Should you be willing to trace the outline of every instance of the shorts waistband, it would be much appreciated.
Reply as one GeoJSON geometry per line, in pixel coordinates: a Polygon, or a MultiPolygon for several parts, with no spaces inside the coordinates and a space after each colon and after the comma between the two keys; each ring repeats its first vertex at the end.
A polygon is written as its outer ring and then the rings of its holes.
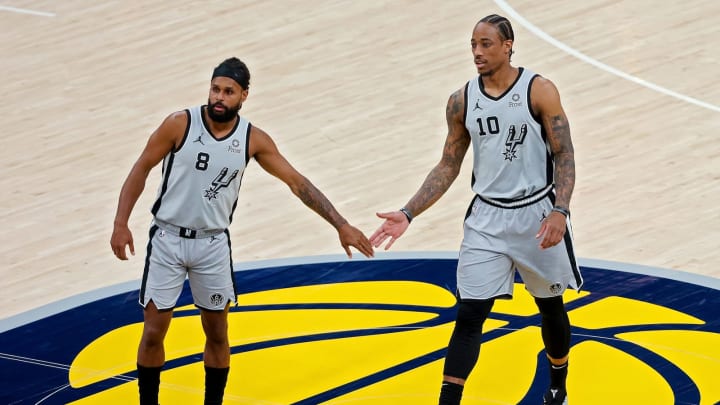
{"type": "Polygon", "coordinates": [[[551,184],[529,196],[518,199],[514,199],[490,198],[478,195],[479,199],[490,205],[502,208],[519,208],[531,205],[543,199],[553,191],[553,185],[551,184]]]}
{"type": "Polygon", "coordinates": [[[173,234],[180,237],[190,239],[197,239],[208,238],[219,234],[225,231],[223,229],[217,230],[218,229],[208,230],[195,230],[174,225],[168,223],[160,220],[154,219],[153,222],[156,225],[161,229],[165,231],[173,234]]]}

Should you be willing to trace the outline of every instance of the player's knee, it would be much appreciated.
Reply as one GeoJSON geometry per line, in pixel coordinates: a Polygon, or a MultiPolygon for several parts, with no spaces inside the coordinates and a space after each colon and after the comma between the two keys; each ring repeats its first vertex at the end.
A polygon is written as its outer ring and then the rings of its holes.
{"type": "Polygon", "coordinates": [[[461,301],[458,306],[458,310],[455,327],[448,348],[443,373],[447,377],[454,377],[461,380],[465,380],[469,375],[475,364],[478,359],[482,335],[482,327],[489,314],[495,300],[483,300],[461,301]]]}
{"type": "Polygon", "coordinates": [[[228,341],[228,325],[226,319],[220,314],[213,314],[213,317],[204,317],[202,324],[206,339],[209,344],[218,345],[225,345],[228,341]]]}
{"type": "Polygon", "coordinates": [[[487,318],[492,308],[494,302],[494,298],[489,300],[469,300],[461,301],[458,306],[458,310],[456,322],[456,328],[465,329],[474,332],[480,332],[484,322],[487,318]]]}
{"type": "Polygon", "coordinates": [[[542,334],[547,354],[552,358],[557,359],[562,359],[568,355],[570,347],[571,333],[568,315],[561,297],[555,297],[551,298],[537,298],[535,299],[542,317],[542,334]]]}
{"type": "Polygon", "coordinates": [[[206,332],[206,340],[207,344],[215,346],[221,346],[223,347],[229,345],[229,340],[228,336],[227,331],[224,332],[216,331],[210,333],[206,332]]]}
{"type": "Polygon", "coordinates": [[[556,297],[544,298],[534,298],[540,313],[543,317],[551,319],[563,319],[567,318],[567,314],[562,297],[561,295],[556,297]]]}

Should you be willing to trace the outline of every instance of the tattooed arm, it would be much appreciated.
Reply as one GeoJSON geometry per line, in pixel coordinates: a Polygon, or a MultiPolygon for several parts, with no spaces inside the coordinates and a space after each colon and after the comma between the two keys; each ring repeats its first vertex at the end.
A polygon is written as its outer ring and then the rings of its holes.
{"type": "Polygon", "coordinates": [[[448,133],[440,161],[429,173],[420,188],[404,207],[408,213],[398,211],[376,214],[386,220],[377,231],[371,236],[370,240],[374,247],[379,247],[386,239],[391,238],[384,250],[389,249],[392,245],[406,230],[410,220],[432,206],[448,189],[459,174],[462,162],[470,144],[470,136],[465,126],[464,119],[465,106],[464,97],[465,88],[457,91],[450,96],[446,109],[446,116],[448,128],[448,133]]]}
{"type": "Polygon", "coordinates": [[[260,165],[266,171],[286,183],[294,194],[306,205],[330,223],[338,231],[342,246],[350,258],[352,255],[348,246],[352,246],[368,257],[374,256],[371,244],[361,231],[349,224],[347,220],[343,218],[327,198],[312,182],[296,170],[280,153],[277,147],[269,135],[257,127],[251,127],[249,153],[260,165]]]}
{"type": "Polygon", "coordinates": [[[436,202],[448,189],[459,174],[462,162],[470,144],[470,137],[463,121],[465,108],[464,99],[464,88],[451,95],[446,108],[446,116],[448,128],[448,133],[440,161],[429,173],[418,191],[409,201],[405,207],[413,216],[417,216],[436,202]]]}
{"type": "MultiPolygon", "coordinates": [[[[568,120],[562,107],[558,90],[552,82],[539,76],[533,82],[531,90],[531,99],[533,110],[540,116],[543,127],[547,134],[549,143],[554,159],[554,177],[556,198],[555,206],[569,211],[570,202],[575,182],[574,148],[571,139],[568,120]]],[[[564,215],[558,212],[552,212],[544,222],[537,236],[543,238],[540,245],[543,249],[553,246],[561,240],[565,231],[565,220],[564,215]]]]}

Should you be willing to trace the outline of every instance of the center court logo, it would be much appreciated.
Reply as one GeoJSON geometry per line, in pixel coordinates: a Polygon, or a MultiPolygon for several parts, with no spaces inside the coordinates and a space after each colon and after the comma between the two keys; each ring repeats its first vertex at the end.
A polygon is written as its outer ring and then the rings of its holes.
{"type": "MultiPolygon", "coordinates": [[[[375,260],[330,262],[251,269],[235,273],[244,289],[239,295],[239,306],[230,309],[231,370],[224,404],[347,404],[412,405],[436,404],[441,380],[443,358],[455,317],[454,274],[456,260],[448,259],[375,260]]],[[[720,322],[712,312],[720,305],[720,290],[654,276],[582,267],[588,291],[564,293],[573,331],[568,390],[573,403],[589,405],[607,403],[607,391],[612,387],[614,404],[715,404],[720,398],[720,391],[713,379],[720,363],[720,322]]],[[[547,386],[548,374],[539,330],[540,319],[531,296],[518,284],[513,300],[498,300],[485,326],[480,360],[467,383],[462,404],[536,404],[547,386]]],[[[128,403],[136,400],[135,349],[143,326],[139,317],[134,322],[122,322],[88,335],[95,336],[68,353],[71,364],[66,376],[70,386],[56,394],[58,400],[73,404],[128,403]]],[[[188,290],[184,290],[166,341],[167,362],[162,375],[160,403],[203,403],[203,337],[199,316],[188,290]]],[[[127,311],[140,312],[132,303],[127,311]]]]}

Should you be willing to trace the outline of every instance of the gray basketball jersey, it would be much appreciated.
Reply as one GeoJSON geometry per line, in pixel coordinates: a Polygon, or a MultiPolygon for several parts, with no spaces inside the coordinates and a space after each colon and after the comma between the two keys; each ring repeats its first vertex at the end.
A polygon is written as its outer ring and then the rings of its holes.
{"type": "Polygon", "coordinates": [[[251,124],[240,116],[234,129],[226,136],[221,139],[213,137],[204,120],[201,105],[185,110],[188,118],[188,124],[185,135],[179,147],[167,155],[163,161],[163,177],[152,212],[156,219],[180,227],[196,230],[223,230],[229,226],[237,202],[241,179],[249,159],[248,147],[251,124]]]}
{"type": "Polygon", "coordinates": [[[493,97],[484,92],[481,76],[468,82],[465,91],[465,125],[471,137],[474,154],[472,189],[477,195],[495,199],[519,199],[530,195],[549,186],[553,181],[553,160],[542,126],[532,115],[530,101],[530,85],[537,75],[529,70],[519,67],[519,74],[514,84],[503,94],[498,97],[493,97]]]}

